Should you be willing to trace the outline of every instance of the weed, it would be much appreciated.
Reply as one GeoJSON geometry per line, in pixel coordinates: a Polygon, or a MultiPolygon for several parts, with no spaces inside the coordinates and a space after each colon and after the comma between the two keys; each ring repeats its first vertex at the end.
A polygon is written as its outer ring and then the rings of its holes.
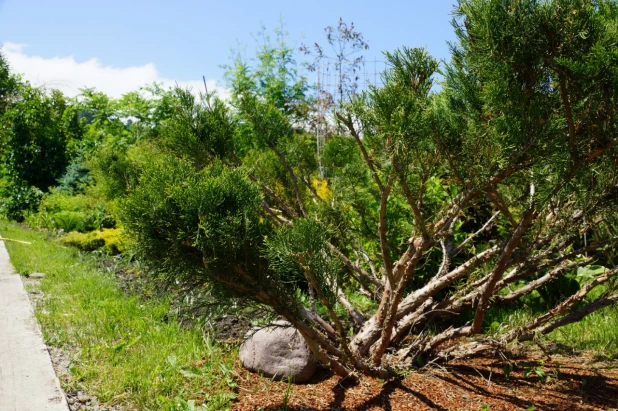
{"type": "Polygon", "coordinates": [[[288,409],[289,401],[291,396],[292,390],[292,378],[288,376],[287,382],[287,386],[286,391],[283,398],[282,411],[287,411],[288,409]]]}
{"type": "Polygon", "coordinates": [[[521,363],[524,367],[524,377],[527,378],[531,375],[536,375],[541,381],[545,383],[548,379],[547,375],[543,369],[544,362],[539,360],[539,363],[521,363]]]}
{"type": "Polygon", "coordinates": [[[510,380],[510,376],[513,370],[513,365],[514,364],[508,363],[503,366],[503,370],[504,374],[506,380],[510,380]]]}

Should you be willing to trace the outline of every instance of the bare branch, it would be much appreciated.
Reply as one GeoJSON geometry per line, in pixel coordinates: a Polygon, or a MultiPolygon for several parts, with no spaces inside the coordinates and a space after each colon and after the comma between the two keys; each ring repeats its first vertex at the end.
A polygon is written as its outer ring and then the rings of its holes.
{"type": "Polygon", "coordinates": [[[364,316],[348,301],[345,295],[341,289],[338,289],[337,292],[338,300],[344,307],[348,313],[353,322],[359,327],[363,325],[366,320],[364,316]]]}
{"type": "Polygon", "coordinates": [[[516,247],[534,219],[536,215],[532,209],[525,214],[520,223],[505,246],[488,280],[480,297],[472,327],[472,332],[477,333],[479,332],[491,297],[494,291],[495,286],[507,267],[508,260],[516,247]]]}
{"type": "MultiPolygon", "coordinates": [[[[495,296],[494,300],[496,304],[503,304],[512,302],[529,293],[539,288],[544,284],[556,278],[562,274],[573,269],[590,263],[595,258],[591,257],[584,260],[560,265],[541,277],[533,281],[527,283],[527,284],[513,292],[505,296],[495,296]]],[[[500,289],[497,285],[496,289],[500,289]]]]}
{"type": "Polygon", "coordinates": [[[365,280],[379,288],[383,286],[381,282],[374,276],[365,271],[365,270],[356,264],[355,264],[336,247],[333,244],[329,243],[328,244],[329,249],[339,256],[343,260],[345,265],[351,273],[357,273],[365,280]]]}
{"type": "Polygon", "coordinates": [[[576,144],[576,133],[572,111],[571,104],[569,100],[565,76],[564,73],[559,72],[558,77],[560,89],[560,93],[564,107],[566,112],[566,116],[568,127],[568,139],[569,145],[573,159],[576,159],[578,156],[576,144]]]}
{"type": "Polygon", "coordinates": [[[518,224],[513,217],[507,206],[505,201],[499,193],[495,186],[487,193],[488,197],[492,203],[506,218],[509,222],[513,228],[516,228],[518,224]]]}
{"type": "Polygon", "coordinates": [[[282,199],[270,188],[264,184],[260,183],[256,177],[250,172],[248,175],[250,179],[254,182],[258,183],[264,192],[278,204],[282,207],[288,218],[292,218],[298,215],[295,210],[291,207],[282,199]]]}
{"type": "Polygon", "coordinates": [[[451,254],[454,256],[458,254],[463,248],[463,247],[478,235],[486,230],[491,227],[491,224],[496,217],[500,214],[500,211],[496,212],[492,216],[479,230],[472,234],[463,241],[457,248],[453,250],[451,254]]]}
{"type": "Polygon", "coordinates": [[[407,201],[413,212],[415,222],[420,230],[424,237],[428,237],[429,233],[427,232],[427,228],[421,213],[419,204],[413,195],[407,182],[404,174],[399,165],[395,161],[395,168],[398,174],[399,178],[399,182],[407,201]]]}
{"type": "Polygon", "coordinates": [[[618,293],[609,297],[600,297],[593,302],[540,328],[536,329],[533,333],[526,334],[518,338],[519,341],[525,341],[533,339],[535,334],[539,334],[542,335],[547,334],[560,327],[579,321],[588,315],[600,309],[616,303],[618,302],[618,293]]]}
{"type": "Polygon", "coordinates": [[[283,217],[277,214],[275,210],[270,207],[265,203],[267,202],[262,202],[262,207],[269,215],[272,219],[281,225],[284,225],[291,224],[291,222],[283,217]]]}
{"type": "Polygon", "coordinates": [[[467,274],[472,270],[487,261],[499,251],[499,247],[495,246],[476,255],[447,274],[441,277],[434,277],[427,285],[407,296],[402,302],[397,313],[397,319],[400,319],[409,313],[417,309],[426,298],[434,296],[438,292],[467,274]]]}
{"type": "Polygon", "coordinates": [[[567,312],[569,308],[581,301],[589,292],[597,286],[606,282],[618,274],[618,268],[614,268],[595,278],[588,284],[583,287],[576,293],[551,310],[547,313],[532,320],[522,327],[512,331],[505,336],[505,341],[510,341],[526,335],[529,332],[534,330],[555,317],[563,314],[567,312]]]}
{"type": "Polygon", "coordinates": [[[389,250],[387,238],[386,219],[387,204],[389,195],[393,184],[393,176],[392,173],[389,177],[386,187],[381,194],[379,214],[378,234],[380,239],[380,244],[381,250],[385,273],[388,280],[392,287],[394,287],[394,282],[392,262],[389,254],[389,250]]]}

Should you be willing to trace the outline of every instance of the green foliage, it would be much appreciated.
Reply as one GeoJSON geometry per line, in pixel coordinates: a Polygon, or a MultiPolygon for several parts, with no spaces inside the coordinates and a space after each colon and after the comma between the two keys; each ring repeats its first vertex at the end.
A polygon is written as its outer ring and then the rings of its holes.
{"type": "Polygon", "coordinates": [[[99,231],[101,237],[105,243],[104,250],[111,254],[123,254],[128,255],[131,250],[132,245],[131,240],[127,238],[122,228],[105,228],[99,231]]]}
{"type": "Polygon", "coordinates": [[[318,222],[307,219],[300,219],[293,226],[280,229],[271,237],[265,241],[263,253],[269,263],[270,268],[278,274],[282,280],[291,284],[304,282],[308,275],[315,280],[319,294],[330,300],[333,305],[337,301],[337,296],[333,294],[334,284],[341,284],[346,280],[343,273],[341,260],[328,247],[329,236],[323,225],[318,222]]]}
{"type": "Polygon", "coordinates": [[[460,178],[473,184],[505,170],[523,166],[530,167],[540,199],[547,199],[558,180],[566,178],[571,181],[564,191],[565,195],[573,191],[583,193],[590,187],[591,173],[598,173],[603,164],[596,165],[594,171],[589,168],[573,168],[585,151],[606,145],[608,136],[615,134],[615,100],[618,93],[616,55],[612,48],[618,38],[615,28],[616,4],[610,1],[598,1],[598,7],[587,1],[558,1],[548,2],[526,1],[515,4],[507,1],[466,1],[460,2],[455,23],[459,44],[453,48],[453,63],[446,67],[443,100],[451,110],[451,114],[441,110],[435,126],[440,127],[444,146],[456,161],[454,170],[460,178]],[[487,130],[484,138],[479,138],[481,127],[487,130]],[[575,136],[575,123],[590,126],[580,127],[575,136]],[[572,101],[564,108],[565,94],[572,101]],[[459,136],[459,140],[453,140],[451,136],[459,136]]]}
{"type": "MultiPolygon", "coordinates": [[[[616,155],[618,128],[618,6],[612,1],[460,0],[453,23],[458,41],[451,45],[452,61],[442,66],[423,49],[406,47],[384,54],[388,64],[380,86],[373,86],[337,108],[336,123],[349,136],[329,135],[317,161],[309,86],[297,69],[295,53],[279,30],[274,41],[264,34],[255,61],[237,58],[227,72],[231,92],[230,107],[211,94],[196,98],[189,90],[152,88],[122,97],[119,101],[89,90],[63,112],[58,130],[74,163],[63,171],[62,190],[68,194],[80,189],[80,163],[89,168],[95,184],[84,192],[120,205],[123,224],[134,242],[137,256],[159,282],[191,291],[207,289],[215,294],[266,307],[293,322],[339,365],[367,373],[363,356],[371,355],[375,373],[382,373],[381,358],[389,343],[400,344],[406,336],[393,334],[433,329],[448,341],[450,327],[475,318],[473,327],[463,333],[485,332],[514,339],[536,317],[567,298],[600,274],[595,267],[614,267],[613,237],[618,221],[618,162],[616,155]],[[520,296],[515,292],[561,266],[572,263],[574,268],[520,296]],[[563,255],[581,246],[581,234],[602,247],[588,251],[595,261],[585,262],[583,255],[563,255]],[[364,319],[351,305],[373,316],[349,346],[347,338],[359,330],[364,319]],[[494,306],[507,295],[512,307],[494,306]],[[440,90],[435,89],[437,73],[444,75],[440,90]],[[88,151],[85,163],[75,155],[88,151]]],[[[44,198],[39,216],[57,228],[85,231],[94,206],[76,207],[59,192],[44,198]]],[[[363,46],[362,36],[342,23],[330,32],[331,45],[341,41],[363,46]]],[[[107,244],[102,233],[71,234],[64,239],[85,249],[107,244]]],[[[407,352],[421,360],[438,339],[412,338],[410,344],[423,344],[407,352]]],[[[30,181],[17,176],[14,165],[6,168],[8,181],[30,181]]],[[[536,328],[565,313],[552,310],[536,328]]],[[[22,149],[11,146],[6,158],[22,149]]],[[[603,293],[614,292],[614,282],[603,293]]]]}
{"type": "Polygon", "coordinates": [[[539,378],[543,382],[547,382],[548,376],[543,369],[544,363],[542,359],[541,361],[533,363],[521,363],[520,365],[524,367],[523,374],[526,379],[530,376],[535,376],[539,378]]]}
{"type": "Polygon", "coordinates": [[[86,107],[96,114],[88,127],[92,132],[101,134],[93,137],[95,148],[85,162],[96,184],[92,190],[109,200],[119,199],[123,197],[137,186],[143,167],[162,152],[171,151],[176,155],[189,159],[198,168],[204,167],[212,156],[223,158],[231,158],[235,124],[226,105],[213,95],[202,95],[198,102],[190,90],[176,88],[166,91],[156,86],[147,90],[152,94],[152,100],[145,100],[141,95],[134,93],[127,94],[119,101],[111,102],[96,94],[91,94],[86,107]],[[132,116],[138,120],[126,125],[117,119],[123,116],[132,116]]]}
{"type": "Polygon", "coordinates": [[[63,192],[70,194],[75,194],[84,193],[86,187],[92,183],[92,177],[90,176],[89,169],[85,166],[83,158],[79,157],[74,159],[70,162],[61,178],[58,179],[58,183],[57,190],[63,192]]]}
{"type": "Polygon", "coordinates": [[[107,145],[101,146],[90,158],[86,163],[94,180],[96,185],[92,189],[93,192],[110,201],[121,198],[136,187],[144,166],[153,158],[159,155],[158,151],[148,142],[143,142],[129,146],[116,145],[118,146],[107,145]]]}
{"type": "Polygon", "coordinates": [[[589,265],[591,266],[578,267],[576,274],[576,279],[582,284],[586,284],[593,280],[596,277],[601,274],[602,274],[608,270],[607,268],[599,265],[589,265]]]}
{"type": "Polygon", "coordinates": [[[581,321],[556,330],[549,335],[549,339],[574,348],[578,350],[589,350],[600,356],[610,359],[614,359],[618,358],[618,342],[615,337],[618,332],[618,307],[611,306],[595,312],[586,317],[581,321]]]}
{"type": "Polygon", "coordinates": [[[13,181],[23,181],[26,185],[33,186],[45,192],[49,187],[55,185],[56,181],[63,173],[68,163],[67,143],[68,137],[61,120],[67,105],[65,98],[58,92],[53,92],[49,97],[41,90],[25,85],[20,92],[20,99],[12,104],[10,109],[5,113],[2,128],[3,138],[4,165],[7,178],[13,181]]]}
{"type": "Polygon", "coordinates": [[[66,232],[75,231],[91,231],[95,229],[110,228],[115,225],[115,219],[111,210],[112,205],[96,198],[82,194],[72,195],[60,190],[55,190],[50,193],[44,195],[40,203],[38,211],[27,216],[27,220],[30,225],[34,227],[43,228],[51,230],[56,229],[61,229],[66,232]]]}
{"type": "Polygon", "coordinates": [[[82,233],[74,231],[73,232],[69,232],[66,236],[60,237],[58,241],[65,245],[73,246],[85,251],[93,251],[103,247],[105,244],[105,240],[101,236],[98,231],[94,231],[86,233],[82,233]]]}
{"type": "Polygon", "coordinates": [[[46,194],[43,199],[40,206],[40,210],[49,213],[54,213],[63,211],[82,212],[95,208],[96,200],[83,194],[73,195],[57,190],[55,190],[50,193],[46,194]]]}
{"type": "Polygon", "coordinates": [[[17,181],[15,182],[10,182],[6,185],[2,187],[1,192],[2,202],[0,206],[0,213],[8,218],[19,222],[24,219],[24,213],[35,210],[38,206],[43,194],[38,188],[31,186],[27,186],[23,181],[17,181]]]}
{"type": "Polygon", "coordinates": [[[4,55],[0,52],[0,117],[4,114],[15,95],[19,85],[19,79],[15,76],[11,74],[10,69],[4,55]]]}
{"type": "Polygon", "coordinates": [[[207,165],[212,156],[220,158],[230,158],[233,151],[233,142],[232,137],[235,131],[235,123],[228,107],[224,102],[212,95],[202,95],[198,102],[190,90],[176,88],[171,91],[169,101],[170,117],[162,121],[160,125],[160,131],[161,145],[167,149],[173,151],[177,155],[191,160],[196,168],[201,168],[207,165]]]}
{"type": "Polygon", "coordinates": [[[102,249],[108,253],[113,254],[125,253],[129,251],[129,241],[125,238],[121,229],[115,228],[111,229],[103,228],[105,229],[92,231],[85,233],[75,232],[77,231],[70,232],[66,235],[59,238],[58,241],[62,244],[75,247],[85,251],[92,251],[102,249]]]}
{"type": "MultiPolygon", "coordinates": [[[[281,26],[274,33],[274,39],[264,29],[257,35],[260,41],[256,55],[255,65],[242,59],[240,52],[237,53],[232,65],[225,66],[227,79],[232,89],[232,103],[237,107],[245,104],[243,100],[250,96],[259,96],[266,106],[271,106],[283,111],[286,115],[301,116],[307,109],[307,92],[309,87],[306,79],[299,74],[294,48],[287,44],[287,34],[281,26]]],[[[248,104],[254,104],[253,100],[248,104]]]]}
{"type": "MultiPolygon", "coordinates": [[[[153,270],[172,283],[177,281],[201,284],[212,280],[216,284],[231,284],[245,285],[249,282],[258,289],[266,287],[267,280],[261,267],[265,267],[260,251],[264,236],[269,233],[269,225],[260,217],[261,203],[261,194],[242,172],[233,170],[216,161],[205,169],[197,170],[188,161],[170,156],[165,156],[150,163],[140,180],[140,184],[122,204],[122,214],[126,229],[135,236],[137,254],[152,266],[153,270]]],[[[251,293],[236,291],[251,298],[251,293]]]]}
{"type": "Polygon", "coordinates": [[[130,144],[135,141],[123,119],[119,103],[101,92],[97,92],[93,89],[84,89],[78,98],[75,108],[84,122],[84,139],[85,149],[89,151],[102,144],[130,144]]]}
{"type": "Polygon", "coordinates": [[[552,307],[580,290],[580,285],[574,275],[563,275],[545,285],[538,290],[540,295],[547,304],[548,307],[552,307]]]}
{"type": "Polygon", "coordinates": [[[86,230],[85,224],[85,214],[80,212],[70,211],[61,211],[52,215],[53,223],[56,228],[63,230],[66,232],[75,231],[75,230],[84,231],[86,230]]]}

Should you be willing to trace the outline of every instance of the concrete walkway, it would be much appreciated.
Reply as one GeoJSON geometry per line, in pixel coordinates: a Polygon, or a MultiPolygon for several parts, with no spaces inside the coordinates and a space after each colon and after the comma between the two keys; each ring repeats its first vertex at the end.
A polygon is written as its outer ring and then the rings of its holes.
{"type": "Polygon", "coordinates": [[[0,411],[68,411],[68,406],[53,368],[50,357],[45,345],[37,322],[21,279],[12,266],[4,242],[0,240],[0,411]]]}

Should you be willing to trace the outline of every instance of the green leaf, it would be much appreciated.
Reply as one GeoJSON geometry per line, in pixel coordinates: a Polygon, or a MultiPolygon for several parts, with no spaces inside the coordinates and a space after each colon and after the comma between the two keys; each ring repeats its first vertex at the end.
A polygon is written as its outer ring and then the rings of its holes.
{"type": "Polygon", "coordinates": [[[591,281],[591,280],[607,271],[607,268],[599,265],[589,265],[591,266],[580,267],[577,269],[577,273],[576,275],[579,280],[586,283],[591,281]]]}

